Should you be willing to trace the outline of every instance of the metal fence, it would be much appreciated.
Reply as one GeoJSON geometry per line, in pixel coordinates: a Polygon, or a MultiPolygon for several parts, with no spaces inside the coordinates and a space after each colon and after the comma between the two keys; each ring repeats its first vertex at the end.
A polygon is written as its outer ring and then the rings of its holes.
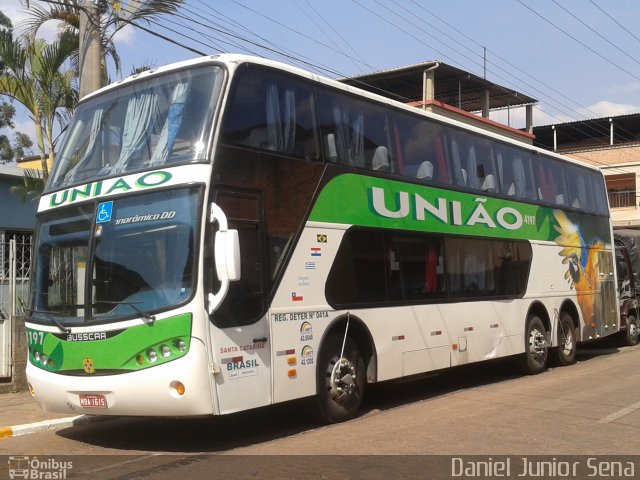
{"type": "Polygon", "coordinates": [[[10,377],[12,373],[11,369],[12,361],[11,357],[12,347],[12,318],[17,315],[23,315],[28,300],[31,265],[32,233],[28,232],[8,231],[0,231],[0,378],[10,377]]]}
{"type": "Polygon", "coordinates": [[[609,202],[611,208],[615,208],[635,206],[636,204],[636,193],[635,189],[631,190],[609,190],[609,202]]]}

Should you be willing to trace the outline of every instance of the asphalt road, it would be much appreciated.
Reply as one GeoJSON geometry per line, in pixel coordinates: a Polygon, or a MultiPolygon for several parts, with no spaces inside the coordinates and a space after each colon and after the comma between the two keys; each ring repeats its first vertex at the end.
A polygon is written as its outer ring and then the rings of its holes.
{"type": "MultiPolygon", "coordinates": [[[[0,440],[0,455],[18,455],[72,462],[65,478],[297,478],[387,478],[392,477],[452,478],[452,457],[475,454],[486,470],[481,478],[499,477],[508,455],[512,457],[511,474],[515,479],[522,469],[522,458],[543,454],[548,462],[545,478],[561,478],[562,468],[571,468],[568,455],[580,455],[577,476],[569,470],[568,478],[603,478],[640,477],[640,457],[614,457],[614,455],[636,455],[640,450],[637,437],[640,418],[640,347],[617,347],[612,341],[579,351],[577,365],[549,369],[540,375],[525,377],[518,375],[508,360],[456,368],[432,377],[408,382],[387,383],[367,389],[361,417],[339,425],[320,425],[308,417],[304,402],[294,402],[223,417],[190,419],[120,418],[78,427],[0,440]],[[589,456],[604,464],[586,465],[589,456]]],[[[478,477],[476,470],[464,470],[461,462],[457,477],[478,477]]],[[[8,478],[5,462],[0,463],[0,478],[8,478]]]]}

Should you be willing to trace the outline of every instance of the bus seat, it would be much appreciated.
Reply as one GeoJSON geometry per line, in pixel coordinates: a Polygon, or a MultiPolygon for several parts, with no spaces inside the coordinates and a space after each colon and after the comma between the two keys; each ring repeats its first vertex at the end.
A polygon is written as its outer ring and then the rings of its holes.
{"type": "Polygon", "coordinates": [[[564,196],[563,194],[560,194],[556,195],[556,204],[559,205],[565,205],[565,201],[564,196]]]}
{"type": "Polygon", "coordinates": [[[335,163],[338,161],[338,157],[336,144],[335,135],[331,133],[326,136],[326,145],[327,149],[328,159],[331,163],[335,163]]]}
{"type": "Polygon", "coordinates": [[[516,192],[516,188],[515,183],[512,182],[510,185],[509,189],[507,191],[507,195],[511,196],[515,196],[516,192]]]}
{"type": "Polygon", "coordinates": [[[248,136],[244,142],[246,145],[257,148],[267,148],[269,141],[268,136],[267,129],[262,127],[258,127],[251,130],[248,136]]]}
{"type": "Polygon", "coordinates": [[[482,191],[490,192],[494,192],[496,191],[495,182],[495,178],[493,174],[490,174],[485,177],[481,187],[482,191]]]}
{"type": "Polygon", "coordinates": [[[416,178],[421,179],[431,180],[433,176],[434,167],[433,167],[432,163],[428,161],[423,161],[420,165],[416,174],[416,178]]]}
{"type": "Polygon", "coordinates": [[[373,156],[371,165],[374,171],[380,171],[389,172],[390,170],[389,153],[387,147],[383,146],[378,146],[375,151],[373,156]]]}
{"type": "Polygon", "coordinates": [[[463,168],[459,171],[461,171],[461,176],[464,187],[465,186],[467,185],[467,178],[468,180],[467,171],[463,168]]]}

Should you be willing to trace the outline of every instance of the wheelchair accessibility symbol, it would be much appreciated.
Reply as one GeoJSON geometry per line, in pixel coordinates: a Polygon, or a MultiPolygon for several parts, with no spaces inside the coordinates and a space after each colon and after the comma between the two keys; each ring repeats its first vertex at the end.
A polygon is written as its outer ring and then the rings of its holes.
{"type": "Polygon", "coordinates": [[[96,223],[103,223],[111,221],[112,214],[113,200],[108,202],[100,203],[98,206],[98,210],[96,216],[96,223]]]}

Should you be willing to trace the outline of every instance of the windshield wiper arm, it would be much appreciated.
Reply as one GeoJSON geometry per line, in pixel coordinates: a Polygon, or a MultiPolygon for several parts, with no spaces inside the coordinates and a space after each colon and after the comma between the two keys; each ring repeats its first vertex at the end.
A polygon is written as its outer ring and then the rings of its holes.
{"type": "Polygon", "coordinates": [[[46,319],[50,321],[58,327],[63,333],[67,334],[71,334],[71,328],[65,327],[62,323],[52,316],[50,312],[44,310],[30,309],[26,309],[33,313],[38,313],[43,315],[46,319]]]}
{"type": "Polygon", "coordinates": [[[147,313],[135,305],[142,302],[115,301],[99,300],[92,303],[103,303],[117,305],[125,305],[129,306],[134,310],[142,317],[147,320],[153,323],[156,319],[157,316],[147,313]]]}

